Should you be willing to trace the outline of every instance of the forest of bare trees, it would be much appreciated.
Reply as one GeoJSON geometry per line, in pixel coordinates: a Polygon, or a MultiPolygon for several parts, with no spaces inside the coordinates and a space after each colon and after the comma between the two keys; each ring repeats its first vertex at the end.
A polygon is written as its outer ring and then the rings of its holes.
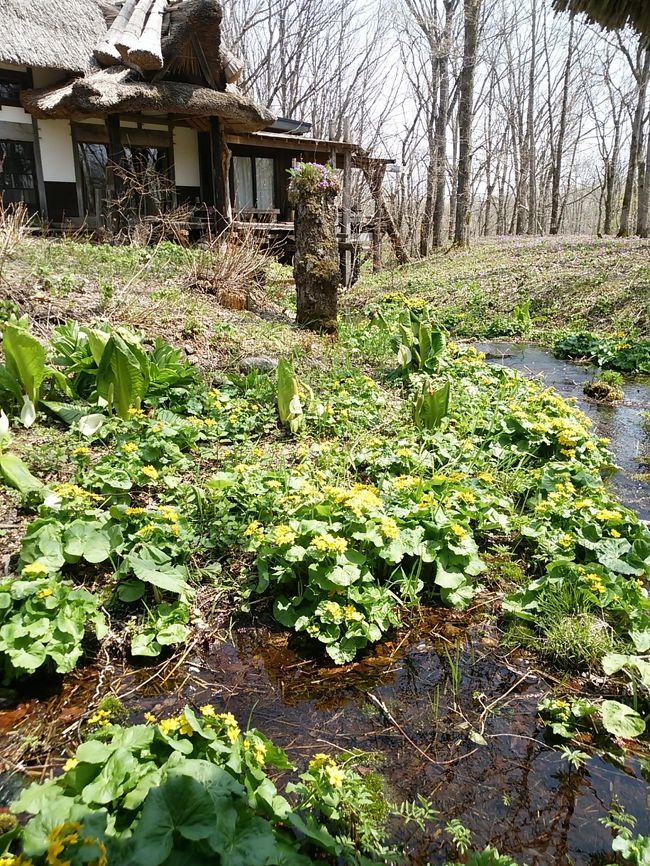
{"type": "Polygon", "coordinates": [[[317,0],[232,0],[227,4],[229,45],[246,60],[246,71],[240,86],[282,115],[312,122],[314,135],[328,136],[332,119],[339,135],[343,117],[349,118],[354,139],[381,156],[394,158],[397,170],[387,175],[387,197],[409,251],[419,256],[454,242],[463,246],[471,237],[506,234],[531,235],[557,234],[648,235],[650,198],[650,53],[632,32],[605,33],[595,26],[552,10],[550,0],[387,0],[334,0],[326,5],[317,0]]]}

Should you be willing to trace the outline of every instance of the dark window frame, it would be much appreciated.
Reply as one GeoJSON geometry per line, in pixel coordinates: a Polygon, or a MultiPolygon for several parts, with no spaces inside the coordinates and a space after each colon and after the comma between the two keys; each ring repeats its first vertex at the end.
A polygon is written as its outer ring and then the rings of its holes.
{"type": "Polygon", "coordinates": [[[32,76],[30,71],[24,72],[13,70],[0,69],[0,106],[4,105],[17,107],[21,107],[20,96],[20,91],[32,87],[32,76]],[[15,97],[3,95],[2,87],[3,83],[12,87],[17,87],[17,93],[15,97]]]}
{"type": "MultiPolygon", "coordinates": [[[[248,159],[251,163],[253,204],[253,210],[259,209],[258,195],[257,172],[256,159],[268,159],[272,161],[273,165],[273,191],[272,195],[273,203],[273,209],[278,209],[279,196],[277,172],[277,161],[275,155],[262,148],[240,149],[232,146],[232,157],[229,175],[229,182],[231,198],[231,203],[234,209],[236,202],[236,195],[234,161],[235,157],[248,159]]],[[[248,209],[241,209],[244,212],[248,209]]]]}
{"type": "Polygon", "coordinates": [[[12,171],[12,176],[22,175],[31,177],[32,186],[6,186],[3,182],[4,170],[0,176],[0,200],[6,199],[6,203],[22,201],[26,204],[29,210],[35,212],[39,210],[39,197],[38,178],[36,162],[36,150],[34,142],[26,141],[19,141],[4,138],[0,140],[0,145],[14,149],[22,148],[25,152],[21,155],[16,153],[12,154],[11,159],[24,160],[30,163],[30,172],[20,172],[12,171]],[[11,199],[2,194],[9,190],[12,194],[11,199]]]}

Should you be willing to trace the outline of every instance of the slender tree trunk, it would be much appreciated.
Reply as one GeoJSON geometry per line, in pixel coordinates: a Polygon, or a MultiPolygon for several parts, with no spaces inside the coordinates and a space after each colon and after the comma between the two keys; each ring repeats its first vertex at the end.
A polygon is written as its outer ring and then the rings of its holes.
{"type": "Polygon", "coordinates": [[[481,4],[481,0],[464,0],[464,52],[460,83],[459,122],[459,146],[456,213],[455,218],[454,245],[462,247],[469,247],[469,231],[471,191],[472,124],[474,112],[474,76],[478,39],[478,29],[481,4]]]}
{"type": "Polygon", "coordinates": [[[537,0],[532,0],[531,49],[531,57],[529,69],[529,80],[527,114],[527,140],[529,176],[528,189],[528,235],[536,234],[537,230],[536,212],[537,208],[536,201],[536,173],[535,122],[534,107],[536,75],[537,12],[537,0]]]}
{"type": "Polygon", "coordinates": [[[643,66],[639,73],[638,84],[638,96],[632,128],[632,134],[630,144],[630,153],[623,199],[618,237],[629,237],[631,210],[637,164],[640,153],[640,141],[642,132],[648,82],[650,71],[650,50],[645,50],[643,66]]]}
{"type": "Polygon", "coordinates": [[[435,145],[437,180],[433,218],[433,244],[437,249],[444,245],[444,232],[443,223],[445,202],[447,145],[447,130],[449,110],[449,92],[450,88],[449,61],[451,46],[454,13],[457,5],[457,0],[445,0],[445,22],[443,34],[443,47],[439,62],[440,81],[438,115],[436,119],[435,136],[435,145]]]}
{"type": "Polygon", "coordinates": [[[564,79],[561,112],[558,134],[555,163],[553,169],[551,200],[550,234],[555,235],[559,234],[561,220],[560,207],[560,190],[564,145],[566,133],[569,94],[574,43],[573,37],[574,33],[574,19],[571,18],[567,56],[564,79]]]}
{"type": "Polygon", "coordinates": [[[622,106],[617,115],[615,114],[614,142],[610,158],[606,161],[605,186],[605,195],[603,225],[603,234],[608,235],[612,234],[612,224],[615,194],[617,185],[617,175],[620,151],[621,129],[621,118],[622,106]]]}
{"type": "Polygon", "coordinates": [[[637,225],[637,234],[644,239],[648,237],[650,202],[650,130],[647,139],[647,145],[645,159],[643,166],[643,172],[639,172],[640,181],[639,192],[639,199],[637,225]]]}

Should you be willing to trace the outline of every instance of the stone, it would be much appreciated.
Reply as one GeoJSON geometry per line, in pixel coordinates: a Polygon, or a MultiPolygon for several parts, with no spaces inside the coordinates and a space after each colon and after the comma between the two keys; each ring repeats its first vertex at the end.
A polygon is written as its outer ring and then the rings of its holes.
{"type": "Polygon", "coordinates": [[[278,359],[270,356],[252,356],[241,359],[239,367],[242,372],[247,373],[255,370],[263,372],[271,372],[277,369],[278,363],[278,359]]]}

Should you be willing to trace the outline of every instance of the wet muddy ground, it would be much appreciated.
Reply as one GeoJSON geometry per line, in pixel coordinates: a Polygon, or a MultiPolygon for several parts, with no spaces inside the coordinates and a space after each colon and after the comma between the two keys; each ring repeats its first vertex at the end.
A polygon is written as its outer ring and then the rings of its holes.
{"type": "MultiPolygon", "coordinates": [[[[452,852],[442,831],[445,821],[456,817],[473,831],[476,845],[490,843],[530,866],[569,864],[594,866],[610,861],[611,833],[598,823],[616,797],[625,810],[638,818],[637,832],[650,833],[650,777],[635,756],[618,766],[594,756],[583,770],[573,770],[546,738],[535,708],[553,684],[534,668],[534,662],[499,650],[499,635],[491,619],[478,613],[473,618],[448,611],[429,611],[406,631],[378,646],[360,662],[341,668],[322,666],[302,652],[298,641],[281,630],[250,626],[237,630],[236,638],[161,674],[154,668],[115,671],[105,679],[126,702],[132,722],[140,722],[145,711],[164,717],[186,703],[198,706],[208,702],[234,713],[243,724],[248,719],[284,747],[295,762],[303,766],[313,752],[359,749],[367,754],[361,764],[379,771],[387,779],[389,800],[415,799],[419,793],[431,799],[442,817],[423,833],[416,829],[400,836],[411,864],[443,864],[452,852]]],[[[93,668],[67,678],[65,689],[46,701],[28,701],[0,715],[6,738],[13,739],[23,729],[33,731],[36,717],[46,731],[47,716],[71,718],[66,735],[71,747],[78,735],[78,717],[95,690],[93,668]]],[[[15,791],[16,779],[5,778],[5,798],[15,791]]],[[[580,747],[593,756],[595,745],[586,740],[580,747]]],[[[569,685],[579,691],[583,685],[578,679],[569,685]]]]}

